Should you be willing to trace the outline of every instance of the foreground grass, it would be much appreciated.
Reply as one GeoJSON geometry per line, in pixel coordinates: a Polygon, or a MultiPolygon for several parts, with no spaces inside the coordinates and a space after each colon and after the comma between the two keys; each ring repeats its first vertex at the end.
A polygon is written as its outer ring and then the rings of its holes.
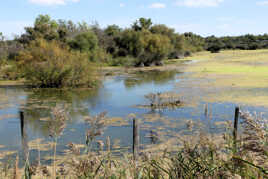
{"type": "Polygon", "coordinates": [[[195,54],[191,57],[188,57],[187,60],[194,60],[198,62],[190,65],[184,70],[187,72],[191,72],[190,78],[195,79],[200,81],[200,90],[205,89],[208,94],[206,100],[212,102],[231,102],[256,106],[268,106],[268,90],[267,92],[268,84],[268,50],[255,50],[251,51],[243,50],[245,51],[236,50],[234,51],[223,51],[219,53],[202,52],[195,54]]]}

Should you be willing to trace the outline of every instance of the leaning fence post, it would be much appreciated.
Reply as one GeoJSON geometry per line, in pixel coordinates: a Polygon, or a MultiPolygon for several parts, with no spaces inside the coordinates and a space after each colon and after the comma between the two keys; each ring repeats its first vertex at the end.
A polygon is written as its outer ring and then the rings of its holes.
{"type": "Polygon", "coordinates": [[[240,111],[238,106],[237,108],[236,106],[235,111],[234,126],[233,136],[234,146],[236,151],[236,146],[237,136],[238,126],[239,112],[240,111]]]}
{"type": "Polygon", "coordinates": [[[204,114],[207,119],[208,117],[208,104],[209,103],[205,104],[205,109],[204,114]]]}
{"type": "Polygon", "coordinates": [[[20,113],[20,121],[21,133],[22,139],[24,136],[24,115],[23,111],[18,112],[20,113]]]}
{"type": "Polygon", "coordinates": [[[133,156],[134,160],[137,160],[138,159],[139,147],[139,126],[138,121],[135,117],[133,120],[133,156]]]}
{"type": "Polygon", "coordinates": [[[28,150],[28,146],[27,137],[26,133],[25,128],[24,112],[22,111],[18,112],[20,113],[20,119],[21,135],[22,146],[24,153],[24,160],[26,161],[28,158],[29,153],[28,150]]]}

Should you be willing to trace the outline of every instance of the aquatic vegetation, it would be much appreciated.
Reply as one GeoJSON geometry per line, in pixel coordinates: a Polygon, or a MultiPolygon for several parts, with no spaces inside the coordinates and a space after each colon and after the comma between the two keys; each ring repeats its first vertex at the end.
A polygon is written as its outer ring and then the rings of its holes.
{"type": "Polygon", "coordinates": [[[258,106],[267,106],[268,104],[267,94],[268,82],[266,77],[268,74],[267,68],[268,62],[268,50],[242,51],[237,50],[235,51],[228,50],[230,51],[223,51],[216,54],[212,54],[208,52],[200,52],[195,54],[191,57],[187,57],[188,60],[196,60],[197,62],[188,66],[183,70],[190,73],[189,75],[190,81],[185,80],[178,83],[178,87],[188,85],[187,90],[184,90],[186,96],[188,90],[192,95],[194,92],[192,88],[198,88],[200,95],[205,100],[209,102],[232,102],[242,104],[258,106]],[[193,82],[195,86],[193,86],[193,82]]]}
{"type": "Polygon", "coordinates": [[[152,93],[145,95],[145,98],[149,100],[150,102],[149,106],[144,105],[143,107],[151,107],[153,109],[173,108],[176,108],[182,106],[182,101],[181,103],[180,96],[178,94],[172,93],[160,93],[160,92],[155,94],[153,93],[152,93]]]}

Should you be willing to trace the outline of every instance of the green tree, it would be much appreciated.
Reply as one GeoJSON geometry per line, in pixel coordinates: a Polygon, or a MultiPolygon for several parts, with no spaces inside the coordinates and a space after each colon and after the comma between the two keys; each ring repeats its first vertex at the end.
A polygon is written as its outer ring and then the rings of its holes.
{"type": "Polygon", "coordinates": [[[166,36],[159,34],[153,34],[149,32],[145,32],[141,33],[141,39],[140,37],[142,48],[142,52],[139,56],[139,63],[144,63],[144,65],[148,66],[153,64],[157,65],[161,65],[162,63],[161,61],[166,58],[170,52],[171,48],[172,50],[172,45],[169,38],[166,36]]]}
{"type": "Polygon", "coordinates": [[[163,24],[159,24],[152,26],[150,29],[151,32],[155,34],[159,34],[167,36],[171,39],[173,38],[175,34],[175,30],[172,28],[170,28],[163,24]]]}
{"type": "Polygon", "coordinates": [[[97,49],[98,45],[98,40],[95,34],[91,31],[89,31],[81,33],[74,37],[74,39],[69,42],[71,48],[78,50],[80,50],[80,52],[91,52],[97,49]]]}
{"type": "Polygon", "coordinates": [[[29,41],[35,40],[41,38],[48,40],[55,40],[59,38],[58,29],[58,25],[56,21],[51,19],[49,15],[39,15],[36,19],[34,23],[34,27],[26,27],[25,29],[26,33],[22,35],[21,36],[18,40],[20,42],[24,44],[28,44],[31,42],[29,41]]]}
{"type": "Polygon", "coordinates": [[[209,46],[207,50],[211,52],[212,53],[216,53],[220,52],[220,50],[224,47],[224,43],[220,40],[218,39],[216,40],[209,46]]]}
{"type": "Polygon", "coordinates": [[[115,25],[111,25],[107,26],[107,27],[104,31],[106,35],[115,37],[115,36],[119,35],[122,30],[119,26],[115,25]]]}
{"type": "Polygon", "coordinates": [[[136,20],[132,26],[132,29],[136,30],[134,31],[149,30],[152,25],[152,22],[150,18],[149,19],[145,18],[139,18],[137,21],[136,20]]]}
{"type": "Polygon", "coordinates": [[[205,39],[199,35],[195,34],[191,32],[186,32],[188,33],[184,33],[185,41],[188,49],[193,52],[200,51],[202,51],[204,49],[205,43],[205,39]]]}
{"type": "Polygon", "coordinates": [[[141,32],[138,32],[134,30],[130,29],[126,29],[121,35],[120,37],[116,39],[116,43],[118,46],[119,47],[118,56],[125,56],[130,55],[136,58],[139,56],[143,49],[142,48],[141,39],[140,41],[141,35],[140,37],[141,32]]]}
{"type": "Polygon", "coordinates": [[[120,37],[123,30],[118,26],[116,25],[109,25],[111,26],[107,26],[107,27],[104,31],[104,32],[106,36],[106,52],[111,54],[115,57],[117,57],[118,52],[119,48],[117,45],[116,40],[117,42],[120,37]]]}

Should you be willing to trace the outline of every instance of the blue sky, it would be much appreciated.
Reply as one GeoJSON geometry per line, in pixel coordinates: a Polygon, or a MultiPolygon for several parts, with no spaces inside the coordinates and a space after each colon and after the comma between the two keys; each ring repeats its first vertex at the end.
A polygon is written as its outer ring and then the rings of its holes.
{"type": "Polygon", "coordinates": [[[19,34],[23,32],[23,27],[32,25],[35,18],[40,14],[48,14],[54,19],[59,19],[72,20],[76,22],[84,20],[89,23],[96,21],[103,27],[109,24],[117,24],[122,27],[126,27],[133,23],[137,18],[142,17],[151,18],[155,24],[161,23],[172,27],[178,32],[186,32],[190,31],[204,36],[213,35],[221,36],[225,35],[256,34],[268,33],[268,0],[142,0],[71,0],[6,0],[1,2],[0,11],[0,31],[6,36],[10,38],[15,34],[19,34]]]}

